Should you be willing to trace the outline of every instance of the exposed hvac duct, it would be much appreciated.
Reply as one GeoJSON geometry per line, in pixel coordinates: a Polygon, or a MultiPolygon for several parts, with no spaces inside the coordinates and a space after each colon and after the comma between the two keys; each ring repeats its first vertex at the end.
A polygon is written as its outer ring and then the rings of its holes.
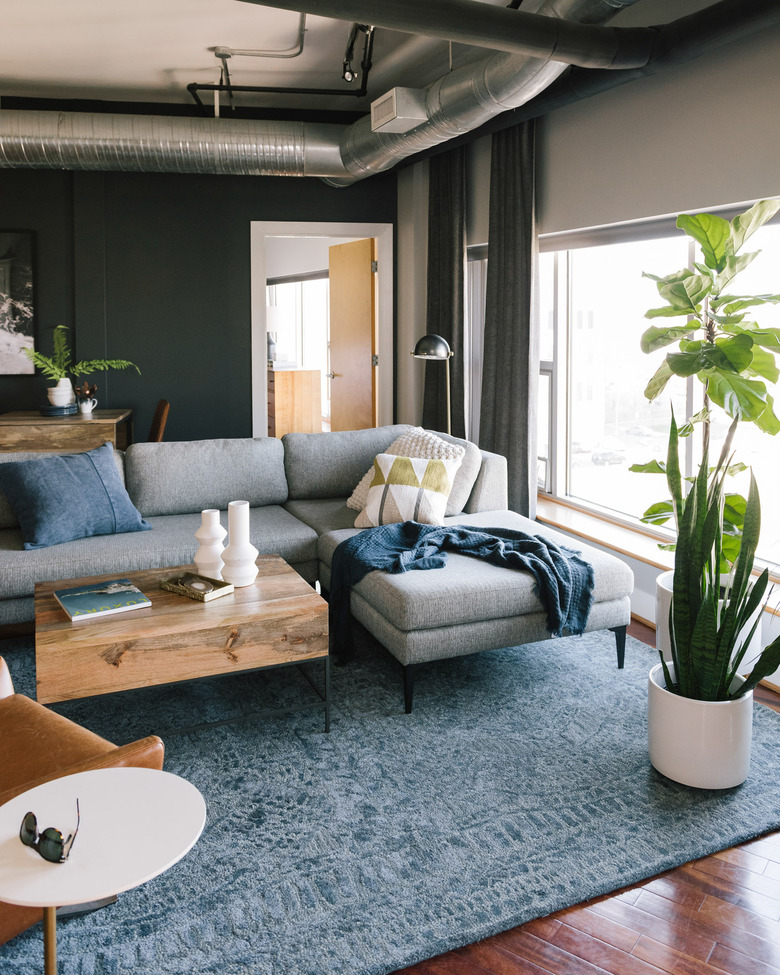
{"type": "MultiPolygon", "coordinates": [[[[349,126],[122,115],[0,111],[0,168],[46,168],[252,175],[320,176],[334,185],[344,185],[388,169],[406,158],[478,129],[497,115],[527,104],[555,81],[571,63],[609,63],[616,77],[651,72],[653,64],[673,63],[678,47],[686,58],[780,22],[780,0],[764,0],[759,6],[739,0],[721,0],[707,9],[660,27],[635,29],[598,27],[635,0],[542,0],[536,15],[468,0],[430,0],[448,8],[435,27],[419,27],[420,32],[452,34],[475,43],[488,43],[479,26],[490,10],[529,27],[527,46],[532,53],[495,53],[440,78],[426,90],[427,120],[407,134],[372,132],[369,115],[349,126]],[[453,25],[450,10],[458,6],[457,23],[453,25]]],[[[417,30],[419,8],[429,12],[432,5],[414,0],[272,0],[267,4],[327,14],[327,8],[339,11],[333,16],[378,24],[407,13],[406,29],[417,30]]],[[[520,44],[516,35],[512,37],[513,50],[520,44]]],[[[603,78],[606,71],[592,71],[603,78]]]]}
{"type": "MultiPolygon", "coordinates": [[[[743,0],[721,0],[712,6],[658,28],[659,40],[655,53],[647,65],[636,68],[618,70],[570,68],[535,98],[514,109],[493,118],[480,127],[479,136],[485,136],[546,114],[635,80],[652,76],[666,69],[750,37],[760,31],[780,27],[780,0],[767,0],[759,7],[746,7],[743,0]]],[[[452,142],[456,146],[465,140],[465,136],[452,142]]],[[[435,146],[425,155],[430,155],[438,151],[435,146]]]]}
{"type": "Polygon", "coordinates": [[[339,153],[339,140],[344,126],[309,123],[246,121],[198,118],[18,111],[0,111],[0,168],[48,168],[52,169],[214,174],[343,177],[346,172],[339,153]]]}
{"type": "MultiPolygon", "coordinates": [[[[497,53],[443,77],[430,86],[427,97],[428,120],[409,134],[372,133],[369,115],[348,127],[288,123],[238,122],[232,120],[13,111],[0,111],[0,168],[55,168],[94,170],[319,176],[338,186],[388,169],[407,156],[480,126],[494,115],[524,103],[548,86],[566,67],[566,63],[524,54],[497,53]]],[[[568,19],[589,24],[605,21],[636,0],[544,0],[535,19],[568,19]]],[[[473,2],[477,16],[471,15],[476,34],[481,16],[492,7],[473,2]]],[[[417,0],[402,0],[410,13],[417,0]]],[[[371,23],[371,18],[360,15],[353,19],[371,23]]],[[[525,15],[508,10],[514,19],[525,15]]]]}

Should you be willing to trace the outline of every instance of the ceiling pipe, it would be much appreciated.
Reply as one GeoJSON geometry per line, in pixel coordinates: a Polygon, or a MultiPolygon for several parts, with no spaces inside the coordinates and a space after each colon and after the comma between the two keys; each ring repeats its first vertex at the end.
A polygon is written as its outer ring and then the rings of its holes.
{"type": "MultiPolygon", "coordinates": [[[[478,127],[488,119],[535,96],[567,68],[564,62],[499,52],[440,78],[427,91],[428,121],[406,135],[372,132],[369,115],[348,127],[289,123],[65,113],[0,111],[0,168],[54,168],[84,170],[215,173],[261,175],[318,176],[338,187],[388,169],[409,156],[478,127]]],[[[539,8],[545,16],[589,22],[606,20],[636,0],[545,0],[539,8]]],[[[476,4],[484,12],[486,4],[476,4]]]]}
{"type": "MultiPolygon", "coordinates": [[[[591,68],[630,68],[646,64],[651,57],[657,38],[656,30],[650,27],[614,28],[564,20],[553,16],[494,6],[474,0],[363,0],[242,0],[248,3],[280,9],[300,11],[345,21],[355,20],[406,33],[419,34],[512,54],[520,54],[591,68]]],[[[611,4],[614,13],[628,3],[611,4]]]]}
{"type": "Polygon", "coordinates": [[[0,114],[0,168],[17,168],[212,174],[340,177],[348,176],[337,148],[344,126],[297,122],[270,122],[220,119],[2,110],[0,114]]]}
{"type": "MultiPolygon", "coordinates": [[[[444,75],[427,88],[426,99],[427,121],[407,133],[374,132],[368,115],[346,128],[341,144],[341,156],[349,175],[348,179],[327,179],[330,184],[340,186],[391,168],[404,159],[478,128],[493,117],[524,104],[544,90],[566,70],[567,64],[549,58],[545,60],[526,54],[511,54],[497,52],[444,75]]],[[[636,0],[545,0],[540,8],[550,20],[566,16],[576,21],[604,21],[615,15],[619,8],[631,5],[636,0]]],[[[494,9],[477,2],[478,9],[494,9]]]]}
{"type": "MultiPolygon", "coordinates": [[[[780,0],[767,0],[760,6],[745,7],[744,0],[720,0],[715,4],[659,28],[660,41],[655,55],[647,65],[637,68],[618,70],[591,70],[574,67],[567,70],[541,93],[521,106],[516,107],[490,119],[479,128],[448,143],[447,148],[498,132],[531,119],[540,117],[572,104],[639,79],[651,77],[667,69],[691,61],[702,55],[749,38],[760,31],[780,27],[780,0]]],[[[405,160],[409,164],[445,150],[435,147],[405,160]]]]}
{"type": "MultiPolygon", "coordinates": [[[[493,126],[516,123],[585,95],[565,94],[572,78],[599,88],[649,73],[780,23],[780,0],[745,5],[744,0],[721,0],[707,9],[654,29],[657,38],[652,58],[647,65],[619,70],[569,69],[567,77],[555,82],[568,68],[564,62],[521,54],[496,53],[442,76],[427,89],[428,120],[415,130],[403,134],[372,132],[368,115],[349,126],[166,117],[12,111],[0,110],[0,168],[35,168],[255,175],[319,176],[334,185],[345,185],[395,166],[399,162],[493,126]]],[[[567,18],[585,25],[605,21],[635,0],[544,0],[538,8],[547,19],[567,18]]],[[[481,14],[495,8],[476,2],[481,14]]],[[[339,0],[339,11],[356,0],[339,0]]]]}

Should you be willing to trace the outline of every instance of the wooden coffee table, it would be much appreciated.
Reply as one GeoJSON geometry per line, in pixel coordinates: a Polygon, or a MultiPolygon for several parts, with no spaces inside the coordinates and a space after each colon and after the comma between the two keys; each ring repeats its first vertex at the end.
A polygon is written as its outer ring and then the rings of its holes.
{"type": "Polygon", "coordinates": [[[278,555],[262,555],[257,559],[258,575],[254,583],[208,602],[201,602],[158,588],[161,579],[195,567],[191,565],[37,583],[35,589],[35,624],[37,699],[44,704],[163,684],[323,659],[325,668],[324,692],[313,706],[324,706],[327,732],[330,718],[329,697],[330,680],[327,602],[278,555]],[[54,597],[53,590],[113,579],[128,578],[150,598],[152,606],[92,620],[71,622],[54,597]]]}

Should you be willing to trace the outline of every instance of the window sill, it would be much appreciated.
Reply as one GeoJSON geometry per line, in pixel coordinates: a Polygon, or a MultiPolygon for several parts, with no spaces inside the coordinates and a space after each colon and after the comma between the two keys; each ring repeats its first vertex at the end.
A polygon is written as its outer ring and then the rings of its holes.
{"type": "MultiPolygon", "coordinates": [[[[639,561],[664,571],[674,569],[674,554],[658,548],[657,539],[639,530],[611,521],[607,517],[583,510],[546,496],[537,496],[537,521],[639,561]]],[[[780,594],[771,604],[765,606],[764,611],[780,618],[780,594]]],[[[770,568],[770,581],[776,585],[780,585],[780,574],[770,568]]],[[[758,576],[762,563],[752,572],[758,576]]]]}
{"type": "Polygon", "coordinates": [[[657,539],[639,530],[614,522],[603,516],[581,510],[558,500],[553,500],[546,496],[539,496],[537,500],[537,521],[599,545],[662,570],[673,569],[673,554],[659,549],[657,539]]]}

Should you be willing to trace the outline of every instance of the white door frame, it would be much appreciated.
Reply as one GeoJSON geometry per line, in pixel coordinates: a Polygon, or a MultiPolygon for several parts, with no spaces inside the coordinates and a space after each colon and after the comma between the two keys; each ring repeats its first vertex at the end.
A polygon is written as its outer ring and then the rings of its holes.
{"type": "Polygon", "coordinates": [[[380,363],[377,376],[378,408],[377,421],[379,425],[391,424],[393,420],[393,358],[394,352],[393,329],[393,225],[386,223],[269,221],[251,221],[250,226],[251,281],[251,346],[252,424],[253,437],[267,436],[268,425],[267,414],[266,269],[266,253],[267,239],[280,236],[365,238],[374,237],[377,243],[377,345],[380,363]]]}

